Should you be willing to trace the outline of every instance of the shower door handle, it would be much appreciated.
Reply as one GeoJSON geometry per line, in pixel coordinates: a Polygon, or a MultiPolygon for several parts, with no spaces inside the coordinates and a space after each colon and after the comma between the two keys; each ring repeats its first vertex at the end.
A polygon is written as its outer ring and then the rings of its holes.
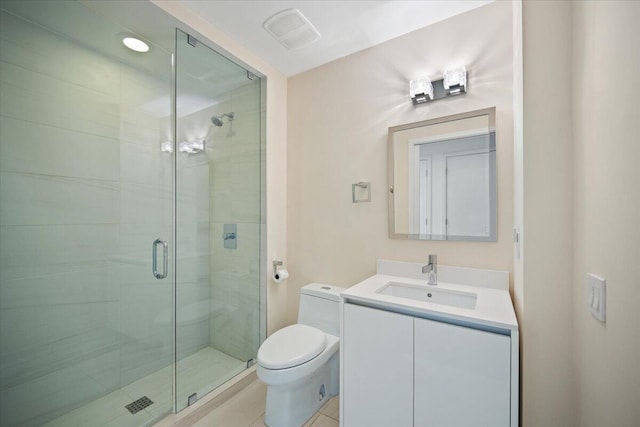
{"type": "Polygon", "coordinates": [[[156,279],[163,279],[167,277],[168,271],[168,246],[167,242],[159,238],[153,241],[152,250],[152,266],[153,274],[156,279]],[[157,269],[157,259],[158,245],[162,245],[163,251],[163,272],[159,273],[157,269]]]}

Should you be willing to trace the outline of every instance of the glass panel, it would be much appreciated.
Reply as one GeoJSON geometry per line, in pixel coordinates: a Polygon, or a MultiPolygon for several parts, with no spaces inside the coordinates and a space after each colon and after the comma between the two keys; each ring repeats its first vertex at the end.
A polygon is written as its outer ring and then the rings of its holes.
{"type": "Polygon", "coordinates": [[[126,30],[108,21],[76,1],[3,1],[1,5],[0,79],[0,426],[73,425],[143,425],[172,410],[172,274],[159,281],[151,273],[152,240],[162,238],[172,247],[173,178],[172,153],[161,152],[160,144],[171,137],[171,55],[154,45],[147,55],[129,52],[116,36],[126,30]],[[133,415],[124,406],[146,395],[154,403],[133,415]]]}
{"type": "Polygon", "coordinates": [[[199,42],[178,31],[176,53],[177,154],[177,245],[179,252],[176,269],[177,333],[177,410],[184,408],[193,392],[200,397],[245,369],[249,360],[255,358],[260,340],[261,159],[260,79],[199,42]]]}

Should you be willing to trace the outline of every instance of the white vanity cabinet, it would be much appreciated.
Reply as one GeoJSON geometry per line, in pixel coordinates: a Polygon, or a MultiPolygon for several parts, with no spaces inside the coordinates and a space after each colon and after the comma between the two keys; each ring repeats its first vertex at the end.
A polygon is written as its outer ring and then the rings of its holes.
{"type": "Polygon", "coordinates": [[[467,427],[506,427],[510,426],[511,341],[509,336],[421,318],[414,318],[414,426],[467,427]]]}
{"type": "Polygon", "coordinates": [[[343,306],[342,357],[342,411],[341,426],[346,427],[430,426],[437,427],[510,427],[512,420],[510,409],[512,403],[511,388],[511,337],[506,335],[345,302],[343,306]]]}
{"type": "Polygon", "coordinates": [[[413,425],[413,317],[351,304],[344,304],[343,323],[341,346],[344,380],[341,392],[344,399],[340,425],[356,427],[409,427],[413,425]]]}

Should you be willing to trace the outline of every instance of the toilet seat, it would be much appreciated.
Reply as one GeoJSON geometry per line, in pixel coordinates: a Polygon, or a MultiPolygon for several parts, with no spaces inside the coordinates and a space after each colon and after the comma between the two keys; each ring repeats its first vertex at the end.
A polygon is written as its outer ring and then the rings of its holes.
{"type": "Polygon", "coordinates": [[[269,369],[284,369],[294,367],[302,364],[314,358],[324,351],[327,345],[327,335],[323,332],[315,328],[302,324],[296,324],[284,328],[276,332],[266,339],[260,347],[257,356],[257,361],[260,366],[269,369]]]}

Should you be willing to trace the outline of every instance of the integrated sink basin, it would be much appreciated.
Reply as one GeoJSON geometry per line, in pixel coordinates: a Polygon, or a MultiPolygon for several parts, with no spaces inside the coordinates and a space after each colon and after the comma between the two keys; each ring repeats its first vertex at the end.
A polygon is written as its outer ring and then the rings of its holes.
{"type": "Polygon", "coordinates": [[[437,285],[428,285],[428,274],[422,273],[424,264],[384,260],[378,260],[376,274],[341,292],[341,297],[344,302],[426,319],[449,322],[491,331],[517,330],[518,326],[509,292],[509,273],[505,271],[487,270],[438,264],[437,285]]]}
{"type": "Polygon", "coordinates": [[[467,309],[475,309],[477,301],[477,294],[469,292],[458,291],[443,289],[428,285],[423,286],[419,285],[397,282],[388,282],[383,286],[376,290],[375,293],[425,302],[455,307],[467,309]]]}

